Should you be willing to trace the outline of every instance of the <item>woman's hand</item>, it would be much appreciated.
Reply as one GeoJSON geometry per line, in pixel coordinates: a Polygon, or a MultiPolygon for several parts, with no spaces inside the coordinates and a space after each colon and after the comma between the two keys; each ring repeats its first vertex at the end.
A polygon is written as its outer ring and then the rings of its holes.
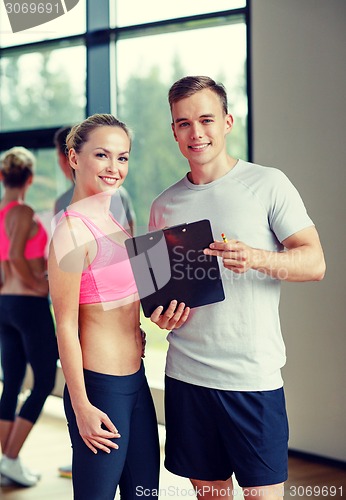
{"type": "Polygon", "coordinates": [[[110,453],[112,449],[118,449],[119,447],[112,439],[121,437],[115,426],[106,414],[97,408],[90,404],[87,408],[84,407],[83,409],[75,412],[79,432],[85,444],[93,453],[97,454],[98,450],[110,453]]]}
{"type": "Polygon", "coordinates": [[[172,330],[172,329],[181,327],[187,319],[190,312],[190,307],[185,307],[185,303],[181,302],[178,306],[177,300],[172,300],[169,305],[165,312],[163,312],[163,306],[157,307],[150,317],[151,321],[158,325],[162,329],[167,329],[172,330]]]}

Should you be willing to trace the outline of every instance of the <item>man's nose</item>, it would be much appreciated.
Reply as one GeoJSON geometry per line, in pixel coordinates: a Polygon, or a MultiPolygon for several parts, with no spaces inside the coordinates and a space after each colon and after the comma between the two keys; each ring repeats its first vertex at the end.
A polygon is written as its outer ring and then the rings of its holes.
{"type": "Polygon", "coordinates": [[[194,139],[201,138],[203,135],[203,129],[201,124],[200,123],[196,123],[191,126],[191,138],[194,139]]]}

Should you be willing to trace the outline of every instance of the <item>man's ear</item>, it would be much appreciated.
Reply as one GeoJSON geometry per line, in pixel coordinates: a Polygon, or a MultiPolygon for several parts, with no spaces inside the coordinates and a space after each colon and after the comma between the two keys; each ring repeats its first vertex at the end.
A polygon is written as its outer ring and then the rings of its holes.
{"type": "Polygon", "coordinates": [[[227,114],[225,117],[225,132],[226,134],[230,133],[233,127],[233,121],[234,123],[233,116],[231,114],[227,114]]]}
{"type": "Polygon", "coordinates": [[[174,136],[174,138],[178,143],[178,141],[175,131],[175,126],[173,121],[171,124],[172,131],[174,136]]]}

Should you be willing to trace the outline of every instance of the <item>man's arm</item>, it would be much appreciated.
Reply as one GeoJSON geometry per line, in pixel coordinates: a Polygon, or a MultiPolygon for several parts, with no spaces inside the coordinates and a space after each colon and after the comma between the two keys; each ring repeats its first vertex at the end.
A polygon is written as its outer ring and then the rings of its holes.
{"type": "Polygon", "coordinates": [[[223,260],[224,267],[238,274],[244,273],[250,269],[258,271],[280,280],[292,282],[319,281],[323,279],[326,267],[323,252],[318,234],[314,226],[310,226],[286,238],[282,243],[286,250],[282,252],[274,252],[253,248],[240,241],[232,240],[226,243],[217,241],[211,244],[209,249],[203,250],[206,255],[220,256],[223,260]]]}

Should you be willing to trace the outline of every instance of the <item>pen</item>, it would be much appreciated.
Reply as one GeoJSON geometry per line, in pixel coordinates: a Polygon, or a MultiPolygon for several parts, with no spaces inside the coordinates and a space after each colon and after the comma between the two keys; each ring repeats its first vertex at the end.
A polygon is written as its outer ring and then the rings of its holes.
{"type": "Polygon", "coordinates": [[[222,238],[224,243],[227,243],[228,241],[228,240],[225,234],[223,233],[221,233],[222,238]]]}

